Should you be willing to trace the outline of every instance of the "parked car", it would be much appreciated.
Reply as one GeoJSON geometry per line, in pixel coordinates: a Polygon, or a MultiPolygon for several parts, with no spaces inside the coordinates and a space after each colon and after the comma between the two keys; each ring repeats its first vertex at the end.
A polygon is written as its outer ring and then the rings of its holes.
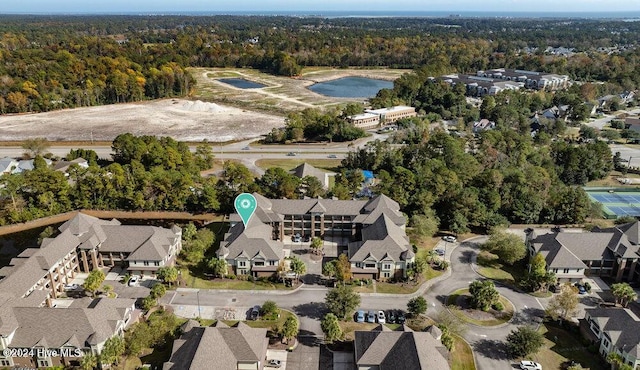
{"type": "Polygon", "coordinates": [[[406,316],[404,312],[400,310],[399,309],[396,313],[396,323],[399,324],[404,324],[406,320],[406,316]]]}
{"type": "Polygon", "coordinates": [[[387,322],[391,324],[392,324],[396,323],[396,315],[394,311],[393,310],[389,310],[387,313],[387,322]]]}
{"type": "Polygon", "coordinates": [[[288,152],[287,155],[288,156],[296,156],[296,153],[292,152],[288,152]]]}
{"type": "Polygon", "coordinates": [[[278,368],[282,367],[281,366],[281,361],[276,359],[272,359],[267,361],[267,367],[278,368]]]}
{"type": "Polygon", "coordinates": [[[80,285],[76,284],[68,284],[63,288],[66,290],[76,290],[80,289],[80,285]]]}
{"type": "Polygon", "coordinates": [[[333,154],[332,154],[328,156],[328,158],[332,158],[333,159],[337,158],[337,155],[333,154]]]}
{"type": "Polygon", "coordinates": [[[249,317],[250,320],[257,320],[259,316],[260,310],[261,307],[258,304],[251,309],[249,317]]]}
{"type": "Polygon", "coordinates": [[[578,290],[579,294],[587,294],[587,291],[585,287],[581,284],[578,284],[576,285],[578,290]]]}
{"type": "Polygon", "coordinates": [[[447,242],[454,243],[458,240],[453,236],[449,235],[446,236],[445,235],[442,239],[447,242]]]}
{"type": "Polygon", "coordinates": [[[135,275],[131,276],[128,282],[128,286],[132,287],[133,286],[137,286],[139,283],[139,277],[135,275]]]}
{"type": "Polygon", "coordinates": [[[376,313],[373,311],[369,311],[367,317],[367,322],[370,323],[375,323],[376,321],[376,313]]]}
{"type": "Polygon", "coordinates": [[[304,235],[303,238],[303,242],[310,242],[311,236],[309,235],[304,235]]]}
{"type": "Polygon", "coordinates": [[[292,241],[295,242],[301,242],[302,238],[300,234],[298,233],[296,233],[296,234],[292,236],[292,241]]]}
{"type": "Polygon", "coordinates": [[[521,370],[542,370],[542,366],[538,363],[532,361],[524,360],[522,361],[521,361],[519,365],[521,370]]]}
{"type": "Polygon", "coordinates": [[[444,256],[445,254],[445,250],[441,249],[435,249],[434,252],[439,256],[444,256]]]}
{"type": "Polygon", "coordinates": [[[384,311],[378,311],[377,315],[377,319],[378,323],[383,324],[387,323],[386,322],[386,319],[384,311]]]}
{"type": "Polygon", "coordinates": [[[360,310],[356,312],[356,317],[355,322],[360,323],[364,323],[365,321],[365,312],[361,310],[360,310]]]}
{"type": "Polygon", "coordinates": [[[243,150],[250,150],[250,147],[248,146],[246,146],[241,149],[243,150]]]}

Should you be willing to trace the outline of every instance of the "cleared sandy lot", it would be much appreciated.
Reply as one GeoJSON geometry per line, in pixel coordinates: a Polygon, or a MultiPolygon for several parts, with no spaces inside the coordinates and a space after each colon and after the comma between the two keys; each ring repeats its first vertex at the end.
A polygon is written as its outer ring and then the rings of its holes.
{"type": "Polygon", "coordinates": [[[0,116],[0,141],[17,141],[37,137],[44,137],[51,141],[111,141],[119,134],[128,132],[138,135],[147,135],[170,136],[181,141],[201,141],[205,139],[212,142],[220,142],[258,137],[274,128],[284,126],[284,117],[210,103],[180,99],[167,99],[155,101],[62,110],[44,113],[0,116]]]}
{"type": "Polygon", "coordinates": [[[42,136],[51,141],[67,141],[84,142],[95,141],[110,142],[119,134],[129,132],[136,135],[170,136],[181,141],[198,141],[223,142],[254,138],[266,134],[276,127],[284,127],[284,114],[308,108],[329,109],[343,103],[358,100],[349,98],[333,98],[319,95],[306,88],[314,83],[350,76],[357,76],[393,80],[408,72],[407,70],[385,69],[350,69],[306,68],[299,78],[291,78],[271,75],[250,69],[215,69],[193,68],[189,70],[198,81],[194,100],[173,99],[62,110],[43,113],[0,116],[0,141],[18,141],[42,136]],[[264,89],[239,89],[217,80],[226,77],[237,77],[264,84],[264,89]]]}

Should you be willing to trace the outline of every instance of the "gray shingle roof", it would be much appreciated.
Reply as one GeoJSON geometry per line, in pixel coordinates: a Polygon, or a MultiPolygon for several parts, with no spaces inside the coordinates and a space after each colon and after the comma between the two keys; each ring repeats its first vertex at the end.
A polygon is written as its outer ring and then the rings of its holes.
{"type": "Polygon", "coordinates": [[[349,251],[350,261],[355,262],[361,262],[371,257],[377,261],[387,260],[391,260],[396,262],[411,259],[414,255],[408,238],[403,229],[397,226],[387,215],[383,214],[372,224],[367,226],[362,229],[362,241],[349,243],[349,251]]]}
{"type": "Polygon", "coordinates": [[[257,362],[264,363],[268,342],[266,335],[267,330],[251,328],[241,322],[235,327],[220,326],[212,327],[194,327],[174,342],[173,352],[170,361],[163,366],[164,370],[200,369],[236,370],[239,362],[257,362]]]}
{"type": "Polygon", "coordinates": [[[314,167],[305,162],[293,169],[289,171],[292,174],[301,179],[307,176],[311,176],[317,178],[325,189],[329,186],[327,175],[325,172],[314,167]]]}
{"type": "Polygon", "coordinates": [[[384,369],[398,368],[398,364],[402,364],[402,369],[409,370],[420,370],[424,369],[437,370],[450,369],[449,365],[438,349],[441,345],[431,334],[424,332],[415,332],[405,329],[405,331],[356,331],[354,344],[356,364],[360,366],[379,366],[384,369]]]}
{"type": "Polygon", "coordinates": [[[128,299],[101,299],[90,308],[71,307],[63,309],[30,307],[13,307],[13,314],[17,320],[18,326],[10,345],[12,347],[30,348],[43,343],[52,348],[59,348],[70,342],[80,343],[84,347],[93,342],[97,344],[102,342],[114,335],[117,321],[124,321],[124,307],[133,309],[134,300],[128,299]]]}
{"type": "Polygon", "coordinates": [[[586,313],[597,323],[601,330],[609,335],[613,344],[619,348],[624,348],[625,352],[630,353],[636,358],[640,357],[640,331],[636,329],[640,327],[640,319],[628,309],[618,308],[585,308],[586,313]]]}
{"type": "Polygon", "coordinates": [[[283,244],[279,241],[273,240],[272,236],[273,228],[269,225],[264,224],[257,219],[252,217],[246,230],[243,223],[239,223],[233,226],[225,236],[224,240],[221,244],[221,248],[217,251],[220,258],[235,259],[240,256],[244,256],[250,259],[260,254],[267,260],[279,260],[284,257],[283,244]]]}

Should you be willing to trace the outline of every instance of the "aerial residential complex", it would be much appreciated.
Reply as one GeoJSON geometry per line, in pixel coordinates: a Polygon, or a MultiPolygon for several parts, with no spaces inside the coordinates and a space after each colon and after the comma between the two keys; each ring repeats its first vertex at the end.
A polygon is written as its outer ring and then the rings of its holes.
{"type": "Polygon", "coordinates": [[[59,227],[60,234],[56,237],[44,239],[40,248],[27,248],[0,271],[0,350],[6,350],[0,357],[0,366],[48,367],[53,366],[78,366],[80,357],[88,353],[99,354],[106,340],[122,333],[131,318],[134,307],[134,299],[115,298],[81,299],[74,300],[68,308],[53,308],[53,300],[60,297],[77,273],[90,271],[97,268],[118,266],[135,274],[153,274],[158,268],[172,264],[181,248],[181,229],[177,227],[170,229],[148,226],[123,226],[116,220],[105,221],[79,212],[77,215],[59,227]]]}
{"type": "Polygon", "coordinates": [[[528,228],[526,240],[530,256],[540,253],[545,257],[548,269],[556,274],[559,282],[576,282],[582,280],[586,275],[611,277],[617,281],[640,281],[640,266],[638,262],[640,255],[640,225],[637,221],[632,223],[617,226],[613,228],[601,229],[596,228],[591,232],[543,232],[528,228]]]}
{"type": "Polygon", "coordinates": [[[270,276],[275,273],[280,262],[285,256],[287,239],[295,235],[326,238],[334,240],[347,253],[352,265],[354,277],[361,278],[384,279],[406,276],[406,270],[414,260],[415,256],[404,230],[406,221],[399,209],[398,203],[383,195],[367,200],[301,199],[297,200],[281,199],[268,199],[254,192],[258,206],[246,228],[240,221],[239,215],[235,214],[230,215],[231,227],[218,251],[218,257],[226,260],[234,274],[251,274],[255,276],[270,276]]]}
{"type": "Polygon", "coordinates": [[[463,83],[466,87],[467,95],[474,96],[494,95],[504,90],[534,89],[535,90],[557,90],[569,87],[569,80],[568,76],[531,71],[501,68],[483,71],[484,70],[477,71],[476,75],[470,75],[454,74],[442,76],[438,78],[451,84],[463,83]]]}
{"type": "Polygon", "coordinates": [[[640,332],[636,329],[640,327],[640,320],[631,310],[623,308],[587,308],[585,311],[585,323],[588,328],[587,333],[598,346],[598,350],[602,356],[606,358],[611,353],[616,353],[620,355],[622,359],[622,363],[628,365],[633,369],[637,369],[640,365],[640,332]]]}

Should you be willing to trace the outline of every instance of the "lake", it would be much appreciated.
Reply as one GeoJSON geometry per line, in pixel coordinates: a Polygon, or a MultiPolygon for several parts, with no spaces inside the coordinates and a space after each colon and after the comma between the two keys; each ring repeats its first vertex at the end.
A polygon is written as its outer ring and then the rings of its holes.
{"type": "Polygon", "coordinates": [[[239,88],[243,89],[247,89],[262,88],[266,86],[262,84],[246,80],[247,79],[237,78],[225,78],[223,79],[219,79],[219,81],[233,86],[239,88]]]}
{"type": "Polygon", "coordinates": [[[378,92],[379,91],[384,88],[393,88],[393,82],[389,81],[359,77],[346,77],[325,82],[318,83],[308,86],[310,90],[319,94],[332,97],[347,98],[368,98],[375,97],[378,92]]]}

